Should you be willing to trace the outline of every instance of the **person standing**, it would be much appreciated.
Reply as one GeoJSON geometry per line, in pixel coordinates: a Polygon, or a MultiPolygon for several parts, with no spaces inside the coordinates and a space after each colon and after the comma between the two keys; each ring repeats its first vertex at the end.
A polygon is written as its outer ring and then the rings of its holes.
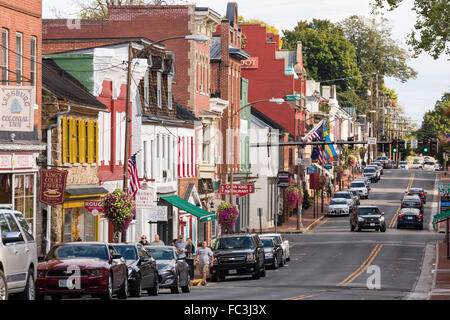
{"type": "Polygon", "coordinates": [[[142,246],[149,245],[149,241],[148,243],[146,235],[142,235],[141,237],[141,241],[140,239],[139,244],[144,245],[142,246]]]}
{"type": "Polygon", "coordinates": [[[165,245],[163,241],[161,240],[160,239],[159,235],[157,234],[155,234],[154,239],[155,240],[150,243],[150,246],[163,246],[165,245]]]}
{"type": "Polygon", "coordinates": [[[194,279],[194,257],[196,250],[191,238],[188,238],[187,241],[186,248],[185,246],[186,252],[186,262],[188,263],[189,267],[189,269],[190,279],[194,279]]]}
{"type": "Polygon", "coordinates": [[[178,255],[179,255],[178,258],[185,258],[186,256],[186,243],[182,234],[180,234],[178,238],[178,240],[176,240],[174,246],[176,247],[178,255]]]}
{"type": "Polygon", "coordinates": [[[210,269],[213,265],[213,261],[214,259],[212,250],[208,247],[206,241],[202,241],[202,247],[197,249],[196,252],[196,256],[195,265],[197,265],[198,263],[200,273],[202,277],[202,285],[205,286],[207,285],[206,279],[210,269]]]}

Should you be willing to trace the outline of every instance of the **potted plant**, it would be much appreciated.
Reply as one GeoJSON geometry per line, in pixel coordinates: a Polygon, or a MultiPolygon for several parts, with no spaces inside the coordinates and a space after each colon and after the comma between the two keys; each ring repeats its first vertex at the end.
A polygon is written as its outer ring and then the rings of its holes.
{"type": "Polygon", "coordinates": [[[107,195],[102,199],[104,210],[103,214],[111,223],[113,227],[114,237],[114,242],[118,242],[118,236],[120,232],[123,233],[127,230],[134,217],[134,212],[135,204],[130,195],[120,189],[116,189],[115,191],[107,195]]]}
{"type": "Polygon", "coordinates": [[[231,204],[224,201],[222,201],[218,208],[217,213],[217,219],[221,228],[222,233],[225,234],[229,234],[233,233],[234,228],[234,224],[235,224],[239,215],[239,212],[236,206],[232,206],[231,204]]]}
{"type": "Polygon", "coordinates": [[[286,188],[286,195],[288,203],[289,208],[294,209],[292,208],[296,208],[298,200],[300,204],[303,201],[302,192],[301,188],[296,187],[298,186],[292,185],[286,188]]]}

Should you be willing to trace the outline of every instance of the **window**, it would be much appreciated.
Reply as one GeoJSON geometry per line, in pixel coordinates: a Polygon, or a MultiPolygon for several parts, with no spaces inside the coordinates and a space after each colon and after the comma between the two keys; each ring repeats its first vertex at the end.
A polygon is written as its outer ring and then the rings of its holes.
{"type": "Polygon", "coordinates": [[[171,111],[172,109],[172,76],[170,75],[167,76],[168,93],[168,107],[171,111]]]}
{"type": "Polygon", "coordinates": [[[3,28],[2,31],[2,37],[1,42],[2,46],[1,51],[1,67],[2,85],[7,85],[8,83],[8,47],[9,49],[8,42],[8,37],[9,33],[8,30],[3,28]]]}
{"type": "Polygon", "coordinates": [[[205,125],[203,127],[203,151],[202,149],[203,155],[202,159],[204,163],[209,163],[210,157],[210,143],[209,130],[209,126],[205,125]]]}
{"type": "Polygon", "coordinates": [[[161,74],[159,71],[157,74],[157,104],[158,108],[162,108],[162,99],[161,78],[161,74]]]}
{"type": "Polygon", "coordinates": [[[143,144],[144,163],[144,177],[147,178],[149,177],[147,168],[148,164],[148,152],[147,141],[144,141],[143,144]]]}
{"type": "Polygon", "coordinates": [[[34,186],[35,174],[16,174],[13,176],[14,182],[14,210],[21,212],[30,226],[34,227],[34,218],[35,204],[34,186]]]}
{"type": "Polygon", "coordinates": [[[85,120],[69,119],[63,116],[62,121],[62,132],[63,136],[62,147],[62,153],[63,163],[96,163],[98,160],[98,125],[97,121],[91,120],[85,120]]]}
{"type": "Polygon", "coordinates": [[[23,42],[23,37],[22,33],[16,33],[16,84],[20,86],[21,84],[22,86],[22,64],[23,60],[22,59],[23,49],[23,45],[22,40],[23,42]]]}
{"type": "Polygon", "coordinates": [[[28,242],[34,241],[34,239],[30,225],[27,222],[23,215],[21,214],[16,213],[15,216],[21,227],[24,232],[26,238],[28,242]]]}
{"type": "Polygon", "coordinates": [[[150,96],[149,91],[149,71],[148,68],[144,77],[144,103],[145,107],[149,107],[150,96]]]}
{"type": "Polygon", "coordinates": [[[30,75],[31,85],[34,86],[36,85],[36,55],[37,45],[37,41],[36,37],[32,36],[31,38],[30,47],[30,56],[31,60],[30,71],[30,75]]]}

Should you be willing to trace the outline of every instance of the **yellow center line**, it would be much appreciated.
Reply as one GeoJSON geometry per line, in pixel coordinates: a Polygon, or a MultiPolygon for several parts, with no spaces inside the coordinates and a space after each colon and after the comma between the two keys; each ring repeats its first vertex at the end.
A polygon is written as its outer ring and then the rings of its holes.
{"type": "Polygon", "coordinates": [[[316,292],[304,294],[298,296],[287,298],[281,299],[284,300],[300,300],[317,296],[318,295],[325,293],[324,291],[318,291],[320,292],[316,292]]]}
{"type": "Polygon", "coordinates": [[[346,284],[349,280],[363,268],[370,259],[376,252],[377,250],[381,245],[379,244],[377,244],[372,251],[368,257],[363,263],[360,267],[359,267],[351,274],[337,285],[337,286],[341,286],[346,284]]]}
{"type": "Polygon", "coordinates": [[[345,286],[352,282],[360,275],[370,266],[372,262],[381,250],[381,249],[383,246],[383,244],[380,244],[375,252],[370,259],[361,270],[345,283],[345,284],[342,285],[345,286]]]}

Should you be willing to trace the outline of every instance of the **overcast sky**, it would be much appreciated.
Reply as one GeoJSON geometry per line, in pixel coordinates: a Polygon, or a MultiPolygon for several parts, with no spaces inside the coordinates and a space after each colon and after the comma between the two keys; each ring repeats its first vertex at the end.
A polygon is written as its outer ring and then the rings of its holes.
{"type": "MultiPolygon", "coordinates": [[[[369,0],[247,0],[237,1],[239,14],[246,19],[257,19],[262,20],[274,26],[281,31],[287,29],[292,29],[300,20],[327,19],[336,22],[355,14],[370,16],[369,0]]],[[[417,79],[402,83],[393,79],[386,79],[387,86],[394,89],[399,94],[399,104],[403,106],[407,115],[416,121],[422,120],[424,112],[433,108],[435,103],[445,91],[450,92],[450,56],[441,56],[439,60],[434,60],[426,54],[422,54],[419,58],[410,61],[409,63],[418,73],[417,79]]],[[[400,7],[394,11],[386,13],[384,17],[388,18],[393,29],[393,38],[406,48],[404,39],[413,27],[415,20],[415,12],[411,10],[413,6],[413,0],[404,0],[400,7]]],[[[76,0],[43,0],[43,12],[44,18],[54,18],[52,9],[56,9],[65,16],[73,18],[77,11],[77,7],[73,4],[76,0]]],[[[223,16],[226,12],[227,0],[198,0],[194,2],[199,6],[209,7],[223,16]]]]}

